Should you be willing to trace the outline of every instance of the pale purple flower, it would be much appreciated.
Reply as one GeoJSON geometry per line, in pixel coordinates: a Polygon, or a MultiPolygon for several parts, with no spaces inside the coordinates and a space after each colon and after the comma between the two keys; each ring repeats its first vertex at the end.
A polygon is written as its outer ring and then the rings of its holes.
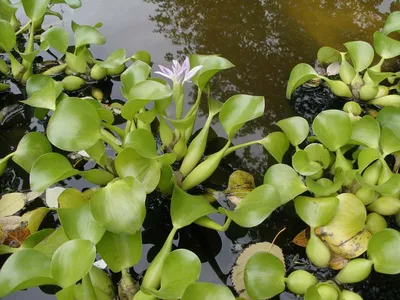
{"type": "Polygon", "coordinates": [[[190,81],[202,67],[201,65],[195,67],[191,69],[190,68],[190,62],[188,57],[187,56],[182,64],[182,66],[177,60],[173,60],[172,70],[161,65],[159,65],[160,71],[155,72],[155,73],[163,76],[166,77],[179,84],[183,84],[185,82],[190,82],[190,81]]]}

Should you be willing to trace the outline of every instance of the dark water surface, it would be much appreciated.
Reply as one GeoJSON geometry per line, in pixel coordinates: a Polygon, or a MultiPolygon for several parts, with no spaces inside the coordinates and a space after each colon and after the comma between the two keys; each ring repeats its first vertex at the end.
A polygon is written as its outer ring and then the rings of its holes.
{"type": "MultiPolygon", "coordinates": [[[[244,126],[236,142],[242,142],[260,138],[275,130],[274,122],[295,114],[291,105],[285,98],[285,87],[291,68],[299,62],[313,63],[318,49],[325,45],[343,50],[342,43],[359,39],[371,42],[373,32],[381,28],[388,13],[400,9],[400,3],[390,0],[349,1],[331,0],[166,0],[84,0],[83,7],[75,12],[66,7],[61,9],[65,19],[61,22],[49,17],[46,25],[62,23],[69,30],[71,18],[79,24],[93,25],[100,21],[104,23],[101,31],[107,39],[107,44],[93,49],[95,56],[103,58],[118,48],[126,48],[128,55],[143,49],[150,51],[154,64],[168,64],[172,58],[181,58],[188,53],[211,54],[217,53],[233,62],[237,67],[223,73],[212,85],[213,97],[222,101],[237,93],[264,95],[266,102],[266,111],[263,117],[244,126]]],[[[237,256],[242,248],[251,243],[271,240],[279,230],[286,226],[287,230],[277,239],[277,244],[285,249],[289,268],[304,268],[315,271],[304,259],[304,251],[290,242],[305,226],[295,215],[293,207],[289,204],[275,213],[261,226],[247,230],[233,225],[227,233],[221,234],[194,226],[182,230],[175,244],[192,250],[198,254],[204,265],[200,280],[231,285],[229,274],[237,256]]],[[[32,130],[43,130],[43,126],[35,120],[31,125],[32,110],[17,103],[22,96],[0,95],[0,109],[12,105],[16,105],[5,121],[0,121],[0,157],[12,151],[26,132],[32,130]]],[[[150,209],[145,223],[143,260],[134,268],[136,279],[140,276],[163,243],[168,233],[169,214],[166,202],[157,196],[148,203],[150,209]]],[[[237,168],[251,172],[259,183],[269,164],[274,163],[260,147],[255,146],[238,152],[237,156],[224,163],[225,176],[237,168]]],[[[400,299],[399,276],[384,276],[373,274],[370,281],[359,284],[354,288],[366,299],[400,299]]],[[[0,193],[29,188],[26,177],[20,169],[10,164],[11,168],[0,178],[0,193]]],[[[16,293],[4,299],[55,299],[37,289],[16,293]]],[[[111,99],[122,99],[118,82],[109,82],[107,89],[111,90],[111,99]]],[[[321,279],[331,279],[334,273],[322,269],[317,275],[321,279]]],[[[86,187],[82,181],[71,179],[66,184],[80,188],[86,187]]],[[[214,176],[215,182],[226,184],[226,177],[214,176]]],[[[297,299],[292,295],[284,292],[279,299],[297,299]]],[[[222,135],[219,124],[214,124],[214,130],[222,135]]],[[[196,126],[201,127],[201,118],[196,126]]],[[[192,93],[187,85],[187,91],[192,93]]]]}

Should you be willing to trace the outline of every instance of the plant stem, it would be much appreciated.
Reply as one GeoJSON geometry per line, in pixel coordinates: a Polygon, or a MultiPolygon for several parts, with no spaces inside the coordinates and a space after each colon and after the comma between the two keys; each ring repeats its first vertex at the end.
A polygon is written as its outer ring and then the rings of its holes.
{"type": "Polygon", "coordinates": [[[211,219],[207,216],[202,217],[194,221],[195,224],[211,229],[222,232],[225,232],[229,227],[231,223],[232,219],[231,220],[228,216],[227,218],[224,225],[221,225],[217,223],[211,219]]]}
{"type": "Polygon", "coordinates": [[[252,141],[237,145],[230,147],[226,150],[223,157],[225,157],[235,151],[242,148],[256,144],[260,143],[260,140],[255,140],[257,141],[252,141]]]}
{"type": "Polygon", "coordinates": [[[174,82],[173,87],[173,95],[176,107],[176,118],[177,120],[182,118],[183,109],[184,103],[184,88],[183,84],[178,83],[174,82]]]}
{"type": "Polygon", "coordinates": [[[122,151],[122,148],[117,144],[121,142],[118,140],[113,136],[109,133],[103,129],[101,129],[101,139],[109,145],[118,153],[122,151]]]}
{"type": "Polygon", "coordinates": [[[159,287],[161,278],[161,273],[164,261],[171,251],[172,249],[172,245],[174,237],[177,231],[177,228],[173,227],[164,244],[162,248],[158,253],[151,263],[146,272],[142,282],[142,286],[146,288],[153,288],[157,289],[159,287]]]}
{"type": "Polygon", "coordinates": [[[116,133],[121,139],[122,141],[125,137],[125,130],[122,129],[116,126],[109,124],[105,122],[101,122],[101,125],[106,128],[116,133]]]}
{"type": "Polygon", "coordinates": [[[18,35],[24,32],[29,27],[32,22],[30,19],[25,25],[18,30],[15,34],[18,35]]]}
{"type": "Polygon", "coordinates": [[[196,100],[194,104],[186,115],[185,118],[189,117],[190,116],[194,113],[198,111],[197,110],[199,106],[202,94],[202,90],[199,88],[198,87],[198,92],[196,100]]]}

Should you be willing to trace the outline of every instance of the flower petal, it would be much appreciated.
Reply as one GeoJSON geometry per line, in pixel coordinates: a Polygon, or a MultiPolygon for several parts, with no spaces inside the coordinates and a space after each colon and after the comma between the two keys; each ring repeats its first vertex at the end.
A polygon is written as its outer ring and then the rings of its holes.
{"type": "Polygon", "coordinates": [[[187,55],[182,65],[182,68],[187,72],[189,72],[190,68],[190,63],[189,58],[187,55]]]}
{"type": "Polygon", "coordinates": [[[184,82],[186,71],[185,73],[185,69],[182,69],[178,72],[180,73],[175,74],[175,81],[182,84],[184,82]]]}
{"type": "Polygon", "coordinates": [[[162,72],[158,71],[157,71],[153,73],[158,74],[170,79],[173,80],[173,77],[170,76],[162,72]]]}
{"type": "Polygon", "coordinates": [[[185,82],[189,82],[203,66],[202,65],[198,65],[200,66],[197,66],[190,70],[186,75],[184,79],[185,82]]]}
{"type": "Polygon", "coordinates": [[[159,67],[162,73],[166,75],[168,77],[173,77],[173,71],[172,71],[168,68],[165,67],[161,65],[159,65],[159,67]]]}
{"type": "Polygon", "coordinates": [[[180,69],[181,65],[179,64],[178,60],[173,60],[173,67],[174,65],[176,69],[180,69]]]}

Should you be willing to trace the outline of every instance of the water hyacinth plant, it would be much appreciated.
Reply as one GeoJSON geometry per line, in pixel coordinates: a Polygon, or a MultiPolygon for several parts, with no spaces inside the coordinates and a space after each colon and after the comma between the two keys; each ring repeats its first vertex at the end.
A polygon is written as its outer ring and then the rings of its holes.
{"type": "Polygon", "coordinates": [[[382,67],[386,61],[399,56],[400,54],[400,42],[389,36],[394,33],[400,31],[400,12],[393,12],[388,17],[382,30],[374,33],[373,38],[373,48],[369,43],[362,41],[352,41],[344,44],[346,51],[344,52],[328,47],[323,47],[318,51],[317,58],[318,66],[315,68],[305,63],[301,63],[294,67],[291,73],[286,93],[286,97],[290,99],[292,94],[297,87],[311,80],[318,82],[323,81],[335,95],[349,99],[353,99],[368,104],[379,106],[391,106],[400,107],[399,87],[397,82],[400,75],[396,72],[391,72],[383,71],[382,67]],[[379,58],[379,62],[375,64],[375,51],[379,58]]]}

